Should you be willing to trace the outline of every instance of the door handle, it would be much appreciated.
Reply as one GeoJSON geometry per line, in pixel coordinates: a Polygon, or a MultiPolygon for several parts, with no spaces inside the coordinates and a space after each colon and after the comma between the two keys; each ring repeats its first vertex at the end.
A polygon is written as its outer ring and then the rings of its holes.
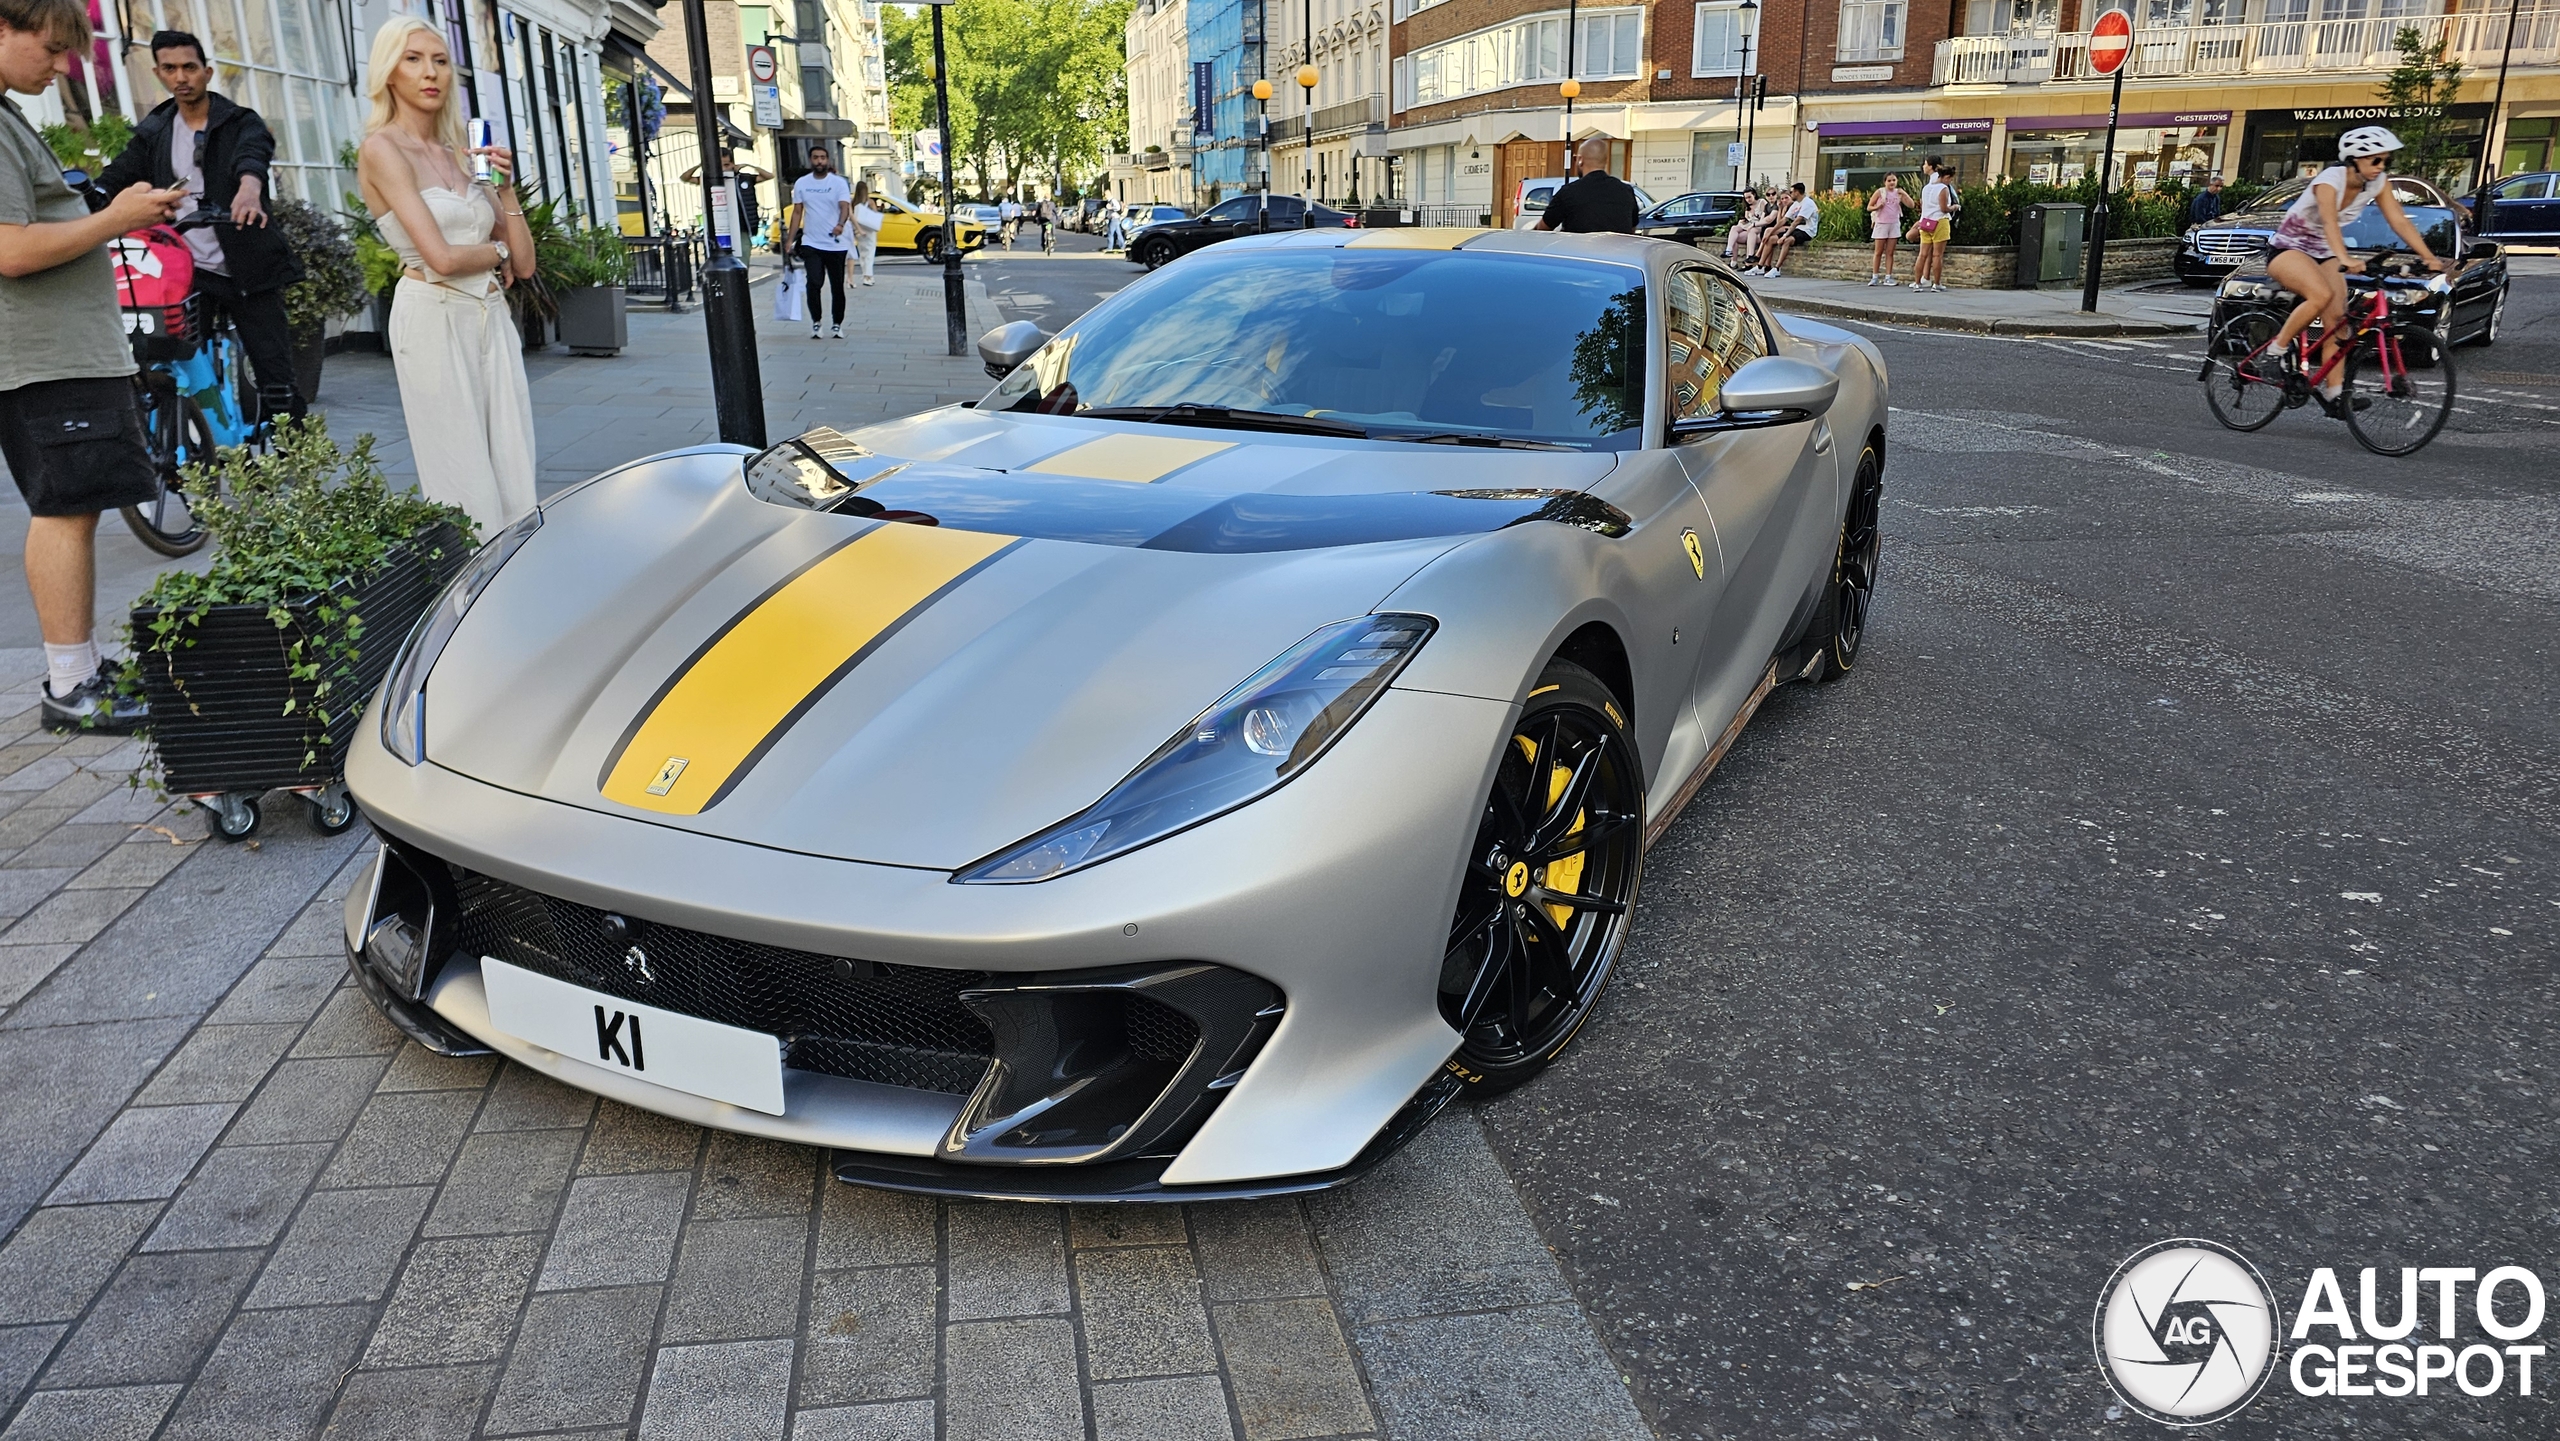
{"type": "Polygon", "coordinates": [[[1833,443],[1832,432],[1826,420],[1817,420],[1814,430],[1812,448],[1816,454],[1826,454],[1831,451],[1833,443]]]}

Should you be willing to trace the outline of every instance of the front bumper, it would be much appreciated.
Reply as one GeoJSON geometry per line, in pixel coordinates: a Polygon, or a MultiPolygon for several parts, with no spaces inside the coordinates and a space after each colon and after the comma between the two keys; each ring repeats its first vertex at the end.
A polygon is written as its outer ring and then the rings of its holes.
{"type": "MultiPolygon", "coordinates": [[[[1091,869],[1031,886],[953,886],[945,873],[778,851],[524,796],[429,765],[402,766],[367,735],[350,753],[349,784],[385,836],[463,869],[570,903],[747,943],[891,966],[957,968],[1020,983],[1093,971],[1205,963],[1264,981],[1287,998],[1276,1027],[1173,1157],[1126,1170],[1071,1164],[989,1164],[946,1145],[965,1102],[953,1095],[787,1069],[784,1115],[772,1116],[688,1095],[533,1046],[490,1025],[477,956],[455,954],[412,1005],[384,1007],[413,1036],[439,1028],[581,1087],[700,1124],[869,1154],[844,1162],[853,1179],[959,1194],[1180,1198],[1337,1184],[1365,1166],[1373,1142],[1409,1117],[1459,1040],[1438,1014],[1437,974],[1464,849],[1512,708],[1503,702],[1391,690],[1317,767],[1244,809],[1091,869]]],[[[362,952],[369,885],[350,898],[348,946],[362,952]]]]}

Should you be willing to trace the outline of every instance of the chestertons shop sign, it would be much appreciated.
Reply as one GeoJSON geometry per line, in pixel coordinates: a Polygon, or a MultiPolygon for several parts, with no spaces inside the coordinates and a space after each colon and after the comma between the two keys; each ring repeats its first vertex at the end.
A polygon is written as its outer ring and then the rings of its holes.
{"type": "Polygon", "coordinates": [[[2544,1382],[2546,1291],[2542,1278],[2523,1266],[2319,1267],[2309,1273],[2288,1329],[2274,1290],[2239,1252],[2213,1241],[2182,1238],[2147,1246],[2120,1266],[2100,1296],[2092,1332],[2100,1369],[2127,1407],[2165,1425],[2192,1426],[2219,1421],[2246,1409],[2269,1384],[2284,1384],[2304,1398],[2422,1398],[2457,1391],[2468,1398],[2531,1397],[2544,1382]]]}

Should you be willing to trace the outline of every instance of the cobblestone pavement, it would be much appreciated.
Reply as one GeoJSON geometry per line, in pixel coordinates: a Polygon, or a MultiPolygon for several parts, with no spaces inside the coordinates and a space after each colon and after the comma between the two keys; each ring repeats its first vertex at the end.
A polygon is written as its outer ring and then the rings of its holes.
{"type": "MultiPolygon", "coordinates": [[[[816,1151],[700,1130],[613,1104],[494,1060],[445,1061],[404,1042],[345,980],[339,906],[364,837],[321,838],[283,795],[252,843],[208,842],[202,815],[127,787],[137,747],[37,729],[38,651],[1,651],[0,782],[0,1328],[0,1438],[617,1436],[899,1441],[1514,1437],[1637,1438],[1651,1435],[1471,1113],[1453,1110],[1372,1179],[1314,1199],[1169,1208],[943,1204],[834,1183],[816,1151]]],[[[774,435],[820,420],[853,424],[984,389],[974,362],[941,357],[938,291],[927,276],[889,273],[859,299],[869,344],[767,336],[764,370],[774,435]]],[[[709,433],[699,317],[633,316],[634,351],[613,362],[541,357],[533,365],[548,484],[709,433]]],[[[338,435],[402,433],[386,362],[333,357],[325,399],[338,435]]],[[[13,577],[0,607],[25,607],[13,577]]]]}

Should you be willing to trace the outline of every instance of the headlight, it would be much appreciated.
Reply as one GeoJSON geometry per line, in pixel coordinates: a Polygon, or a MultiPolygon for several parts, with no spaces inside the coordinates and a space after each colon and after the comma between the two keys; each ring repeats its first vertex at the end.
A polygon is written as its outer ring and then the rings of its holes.
{"type": "Polygon", "coordinates": [[[470,607],[506,562],[540,527],[543,518],[538,507],[482,547],[450,582],[436,602],[412,630],[392,668],[385,688],[381,732],[384,746],[409,765],[416,766],[425,760],[423,688],[433,667],[470,607]]]}
{"type": "Polygon", "coordinates": [[[1086,811],[958,873],[956,883],[1021,883],[1045,880],[1131,850],[1236,808],[1284,784],[1311,764],[1357,720],[1434,631],[1437,622],[1420,615],[1385,614],[1327,625],[1277,658],[1183,727],[1106,796],[1086,811]]]}

